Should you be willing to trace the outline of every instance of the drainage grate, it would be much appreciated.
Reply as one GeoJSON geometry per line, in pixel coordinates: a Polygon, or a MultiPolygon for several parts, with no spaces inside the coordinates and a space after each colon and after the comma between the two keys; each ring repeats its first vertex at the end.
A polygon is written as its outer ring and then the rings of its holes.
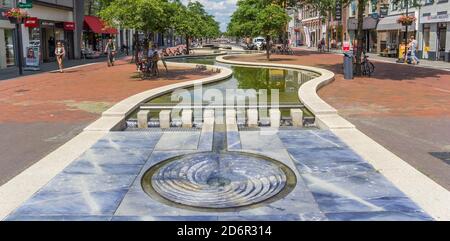
{"type": "Polygon", "coordinates": [[[436,158],[437,158],[443,161],[447,164],[450,165],[450,152],[430,152],[429,154],[436,158]]]}

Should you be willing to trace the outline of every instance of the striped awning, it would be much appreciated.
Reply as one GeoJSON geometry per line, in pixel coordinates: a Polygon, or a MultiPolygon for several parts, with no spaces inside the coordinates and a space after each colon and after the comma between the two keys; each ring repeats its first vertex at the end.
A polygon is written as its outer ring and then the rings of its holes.
{"type": "MultiPolygon", "coordinates": [[[[397,15],[395,16],[388,16],[380,19],[380,20],[377,27],[377,31],[381,31],[400,30],[405,31],[405,27],[398,23],[397,22],[397,21],[400,16],[401,15],[397,15]]],[[[409,26],[413,27],[416,25],[415,21],[409,26]]]]}

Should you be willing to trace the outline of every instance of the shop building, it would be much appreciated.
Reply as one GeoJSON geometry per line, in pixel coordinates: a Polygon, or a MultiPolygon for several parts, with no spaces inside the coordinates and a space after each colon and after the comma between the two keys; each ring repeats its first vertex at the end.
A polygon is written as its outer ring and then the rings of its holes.
{"type": "MultiPolygon", "coordinates": [[[[83,51],[90,54],[95,54],[99,55],[103,53],[107,43],[108,39],[112,38],[117,40],[116,35],[118,34],[118,30],[114,28],[107,26],[104,21],[102,21],[99,17],[95,16],[84,16],[83,33],[83,51]]],[[[118,45],[118,42],[115,43],[118,45]]]]}
{"type": "Polygon", "coordinates": [[[291,19],[290,20],[288,24],[288,39],[290,40],[291,46],[300,46],[302,43],[300,36],[301,23],[300,18],[300,13],[298,8],[292,8],[287,11],[287,12],[291,19]]]}
{"type": "Polygon", "coordinates": [[[24,54],[29,46],[38,46],[40,50],[40,62],[52,62],[56,60],[54,51],[57,43],[62,42],[66,49],[66,58],[71,59],[78,59],[81,55],[81,48],[80,43],[82,27],[82,21],[84,13],[84,0],[43,0],[41,1],[33,1],[33,8],[27,10],[30,16],[23,25],[22,30],[24,54]]]}
{"type": "Polygon", "coordinates": [[[9,9],[15,6],[15,0],[0,0],[0,69],[1,69],[16,65],[16,54],[17,56],[16,44],[15,37],[16,39],[15,29],[15,25],[11,24],[7,18],[3,17],[3,13],[9,9]]]}
{"type": "MultiPolygon", "coordinates": [[[[406,6],[401,3],[397,3],[391,1],[383,3],[382,7],[387,10],[382,11],[381,17],[377,27],[378,43],[377,47],[377,51],[381,56],[397,58],[403,54],[405,46],[405,39],[408,39],[412,36],[416,36],[418,29],[418,24],[417,20],[407,27],[397,22],[400,17],[406,14],[406,6]],[[406,36],[406,30],[408,31],[406,36]]],[[[418,18],[418,9],[414,7],[408,6],[408,15],[413,17],[418,18]]]]}
{"type": "MultiPolygon", "coordinates": [[[[364,13],[363,26],[364,35],[363,42],[363,47],[365,52],[374,53],[377,51],[378,36],[377,35],[377,27],[379,19],[379,2],[376,0],[369,0],[366,7],[366,12],[364,13]]],[[[353,42],[356,38],[358,21],[357,18],[357,1],[353,0],[349,5],[347,9],[347,14],[348,18],[347,23],[347,27],[348,41],[353,42]]]]}
{"type": "Polygon", "coordinates": [[[300,31],[303,36],[301,39],[304,40],[303,44],[309,47],[316,47],[321,39],[324,38],[325,40],[326,27],[321,20],[322,18],[319,13],[316,9],[309,5],[304,5],[300,12],[302,30],[300,31]]]}
{"type": "Polygon", "coordinates": [[[420,11],[419,26],[419,32],[417,37],[419,48],[419,57],[425,59],[441,61],[450,62],[450,4],[448,0],[426,0],[420,11]]]}

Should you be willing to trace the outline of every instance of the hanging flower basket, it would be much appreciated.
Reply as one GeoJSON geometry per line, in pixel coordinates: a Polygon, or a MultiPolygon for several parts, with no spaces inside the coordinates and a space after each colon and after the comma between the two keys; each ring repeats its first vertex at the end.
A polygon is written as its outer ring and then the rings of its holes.
{"type": "Polygon", "coordinates": [[[19,8],[12,8],[5,12],[4,14],[5,18],[6,16],[12,24],[19,24],[23,23],[25,19],[29,16],[27,12],[19,8]]]}
{"type": "Polygon", "coordinates": [[[410,25],[417,19],[413,16],[402,16],[397,19],[397,23],[402,24],[400,25],[406,26],[410,25]]]}

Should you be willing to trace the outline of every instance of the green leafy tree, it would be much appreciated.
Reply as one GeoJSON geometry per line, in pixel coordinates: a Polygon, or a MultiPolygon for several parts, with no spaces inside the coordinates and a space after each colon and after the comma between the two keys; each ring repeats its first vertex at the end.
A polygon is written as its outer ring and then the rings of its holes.
{"type": "Polygon", "coordinates": [[[276,4],[272,1],[260,0],[239,0],[237,3],[237,9],[232,15],[230,23],[227,28],[228,35],[240,37],[246,37],[264,35],[266,39],[267,45],[266,51],[267,59],[270,60],[270,43],[273,37],[278,36],[286,31],[286,26],[290,19],[284,8],[276,4]]]}
{"type": "Polygon", "coordinates": [[[281,34],[285,31],[285,25],[289,22],[290,18],[286,13],[284,9],[277,5],[268,5],[259,13],[257,17],[256,30],[257,31],[266,37],[266,42],[268,46],[266,49],[266,55],[268,60],[270,60],[270,43],[273,37],[277,36],[281,34]]]}
{"type": "Polygon", "coordinates": [[[237,3],[237,7],[236,11],[232,14],[230,22],[227,28],[228,35],[232,36],[241,37],[254,36],[259,34],[255,32],[255,25],[259,13],[263,7],[260,0],[239,0],[237,3]]]}

